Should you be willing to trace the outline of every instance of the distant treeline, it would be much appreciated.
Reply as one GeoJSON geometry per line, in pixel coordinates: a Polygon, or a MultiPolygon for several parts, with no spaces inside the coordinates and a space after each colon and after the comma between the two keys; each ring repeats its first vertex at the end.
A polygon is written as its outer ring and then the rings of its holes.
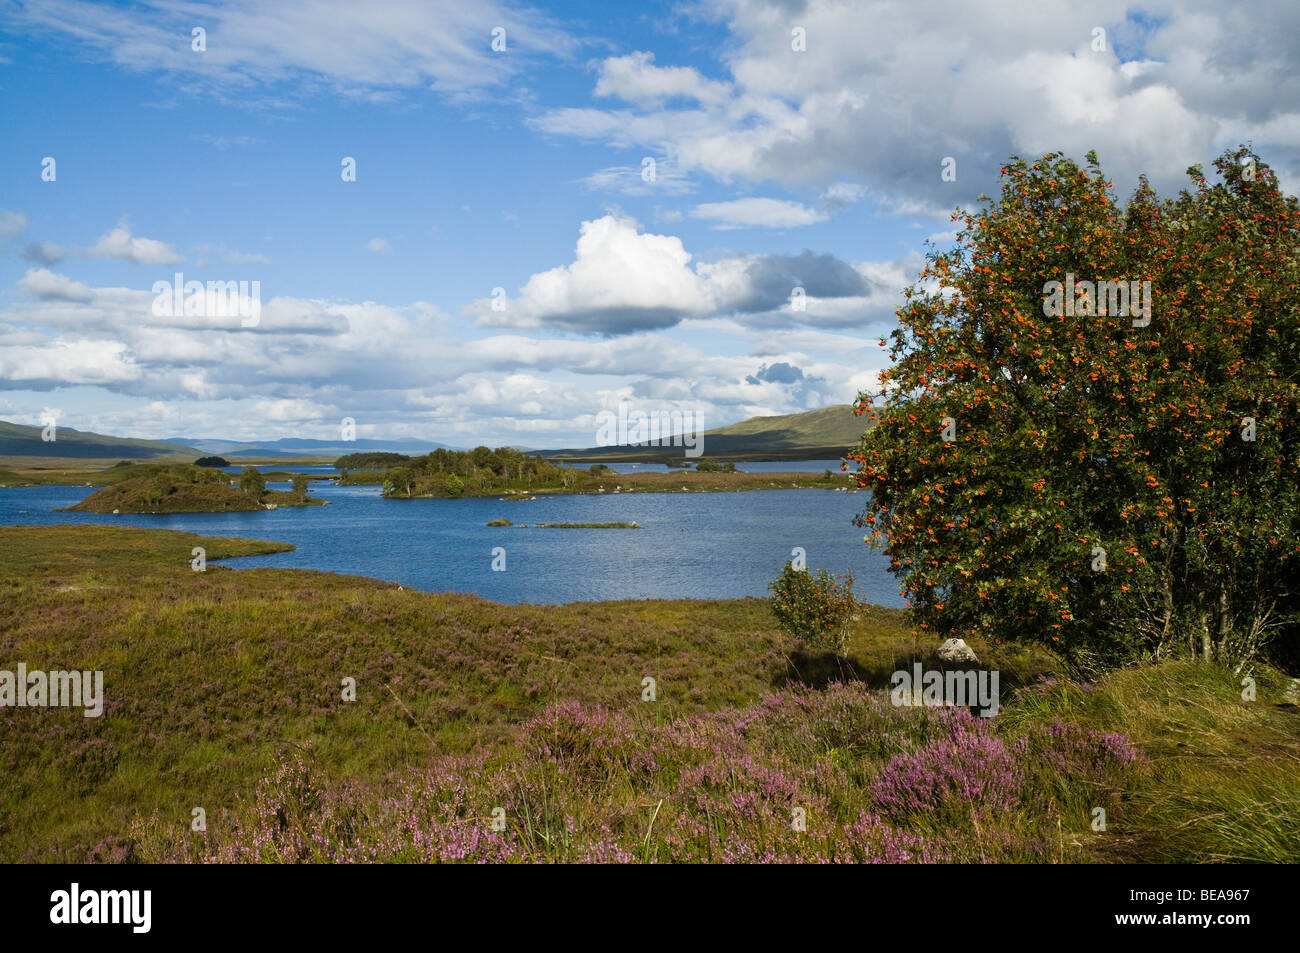
{"type": "Polygon", "coordinates": [[[392,467],[385,475],[383,490],[384,496],[444,496],[455,497],[502,491],[506,489],[537,489],[545,486],[566,487],[578,481],[578,471],[550,463],[540,456],[529,456],[512,448],[490,449],[484,445],[469,451],[436,450],[429,454],[411,460],[406,465],[392,467]]]}
{"type": "Polygon", "coordinates": [[[409,462],[412,458],[406,455],[392,452],[365,452],[345,455],[337,459],[332,466],[341,471],[375,469],[388,469],[409,462]]]}

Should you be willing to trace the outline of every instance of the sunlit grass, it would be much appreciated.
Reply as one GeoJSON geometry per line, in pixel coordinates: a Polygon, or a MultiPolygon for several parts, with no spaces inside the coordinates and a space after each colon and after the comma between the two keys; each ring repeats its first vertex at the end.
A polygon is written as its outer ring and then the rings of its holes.
{"type": "MultiPolygon", "coordinates": [[[[462,841],[499,859],[813,859],[830,857],[1024,861],[1299,860],[1300,715],[1280,702],[1284,678],[1260,669],[1256,702],[1243,701],[1239,681],[1218,668],[1181,662],[1115,673],[1092,685],[1073,682],[1060,659],[1037,646],[971,642],[983,665],[1000,671],[1004,712],[980,728],[1011,751],[1019,790],[1014,805],[984,817],[958,803],[856,826],[861,811],[877,811],[872,788],[897,756],[946,749],[937,713],[891,707],[885,693],[892,671],[917,663],[938,668],[935,639],[915,635],[902,611],[861,605],[843,659],[805,652],[780,632],[766,600],[663,600],[513,607],[463,595],[423,593],[360,577],[279,569],[234,570],[212,560],[288,549],[280,544],[126,527],[0,528],[0,668],[103,669],[107,712],[99,720],[57,709],[0,709],[0,860],[182,858],[242,844],[229,823],[259,824],[258,782],[279,777],[298,756],[332,808],[294,807],[305,829],[320,832],[332,858],[432,859],[401,839],[406,810],[438,840],[442,860],[462,841]],[[1142,755],[1138,766],[1091,769],[1074,754],[1061,770],[1043,733],[1059,719],[1084,736],[1123,734],[1142,755]],[[505,840],[482,840],[491,807],[510,805],[505,840]],[[209,814],[208,840],[189,834],[190,811],[201,805],[209,814]],[[788,818],[798,803],[808,808],[809,831],[795,838],[788,818]],[[206,573],[189,568],[196,544],[209,553],[206,573]],[[367,846],[355,857],[341,847],[346,830],[367,846]],[[1106,832],[1089,827],[1094,806],[1107,810],[1106,832]],[[656,701],[641,701],[645,677],[655,679],[656,701]],[[343,701],[344,678],[356,679],[356,702],[343,701]],[[1017,738],[1041,739],[1020,755],[1017,738]]],[[[272,783],[266,798],[299,790],[287,781],[272,783]]]]}

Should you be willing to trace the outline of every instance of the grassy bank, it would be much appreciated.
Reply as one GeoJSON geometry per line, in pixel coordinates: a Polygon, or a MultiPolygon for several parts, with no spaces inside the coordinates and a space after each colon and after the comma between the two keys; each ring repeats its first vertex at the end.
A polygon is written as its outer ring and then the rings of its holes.
{"type": "MultiPolygon", "coordinates": [[[[511,497],[576,494],[715,492],[801,488],[830,489],[857,492],[851,476],[833,472],[828,479],[824,474],[797,472],[709,472],[683,471],[618,473],[608,470],[595,475],[586,470],[572,470],[566,483],[562,481],[533,482],[515,481],[506,485],[479,490],[467,488],[454,495],[437,485],[427,488],[426,492],[413,492],[409,498],[401,488],[384,492],[391,499],[422,498],[447,498],[452,496],[511,497]]],[[[344,483],[355,485],[383,485],[384,473],[350,473],[344,483]]]]}
{"type": "Polygon", "coordinates": [[[1059,659],[1035,646],[972,643],[986,666],[1000,671],[1004,712],[992,720],[890,705],[889,674],[914,662],[939,668],[932,639],[915,637],[900,612],[865,605],[853,626],[846,660],[807,655],[775,627],[766,600],[613,602],[549,607],[500,605],[469,596],[420,593],[372,579],[296,570],[189,568],[191,547],[203,544],[210,560],[269,551],[268,544],[130,527],[0,528],[0,669],[103,669],[106,701],[102,719],[62,709],[0,708],[0,860],[84,859],[399,860],[1091,860],[1300,859],[1300,823],[1290,806],[1300,798],[1300,714],[1280,703],[1283,678],[1259,670],[1259,701],[1243,703],[1236,680],[1218,668],[1180,663],[1113,675],[1091,686],[1072,682],[1059,659]],[[193,808],[206,811],[207,832],[190,831],[193,808]],[[1107,831],[1090,828],[1094,807],[1107,810],[1107,831]],[[355,679],[355,701],[344,700],[345,679],[355,679]],[[807,830],[791,826],[799,808],[807,830]],[[494,807],[506,828],[492,830],[494,807]]]}

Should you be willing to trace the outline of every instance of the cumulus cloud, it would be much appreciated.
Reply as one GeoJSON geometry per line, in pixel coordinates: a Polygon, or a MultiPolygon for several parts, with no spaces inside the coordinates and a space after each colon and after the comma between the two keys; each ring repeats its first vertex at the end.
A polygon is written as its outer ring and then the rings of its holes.
{"type": "Polygon", "coordinates": [[[47,344],[0,347],[0,378],[8,388],[20,387],[42,389],[73,385],[118,385],[137,380],[141,370],[134,366],[122,342],[79,340],[75,341],[55,341],[47,344]]]}
{"type": "Polygon", "coordinates": [[[847,197],[835,184],[851,177],[863,183],[854,200],[870,197],[886,210],[937,215],[991,188],[1007,155],[1063,150],[1078,157],[1095,148],[1120,189],[1129,190],[1142,172],[1162,191],[1186,186],[1185,168],[1250,139],[1290,185],[1300,172],[1300,6],[1252,0],[1232,5],[1160,0],[1138,6],[1123,0],[1087,5],[992,0],[946,6],[940,16],[929,3],[846,4],[833,0],[705,0],[697,12],[724,25],[729,34],[720,76],[713,78],[636,53],[609,57],[600,66],[594,92],[609,105],[550,109],[534,119],[538,129],[616,147],[661,150],[687,174],[824,190],[831,205],[847,197]],[[789,33],[795,25],[806,30],[806,52],[792,50],[789,33]],[[940,179],[943,158],[957,160],[957,182],[940,179]],[[1105,29],[1105,49],[1093,49],[1093,28],[1105,29]]]}
{"type": "Polygon", "coordinates": [[[611,214],[582,224],[573,263],[531,276],[515,300],[502,299],[479,301],[474,308],[483,324],[520,327],[554,326],[578,331],[611,334],[670,327],[687,315],[708,313],[710,295],[703,280],[689,266],[691,256],[676,236],[641,233],[635,220],[611,214]]]}
{"type": "Polygon", "coordinates": [[[129,226],[121,225],[102,235],[89,252],[94,257],[117,259],[139,264],[173,264],[182,261],[174,246],[157,240],[134,236],[129,226]]]}
{"type": "Polygon", "coordinates": [[[63,275],[41,268],[28,270],[17,286],[19,291],[34,298],[49,301],[91,301],[93,294],[90,288],[63,275]]]}
{"type": "MultiPolygon", "coordinates": [[[[701,413],[718,423],[848,401],[859,377],[873,378],[880,358],[864,338],[807,328],[753,330],[737,324],[730,343],[701,347],[653,330],[614,336],[562,337],[506,331],[483,336],[423,301],[399,307],[368,302],[336,302],[278,297],[264,303],[258,327],[242,328],[239,320],[156,314],[151,289],[94,287],[44,269],[32,269],[12,289],[23,297],[0,308],[0,389],[19,395],[77,384],[92,386],[135,400],[128,407],[64,421],[67,426],[137,436],[213,435],[244,439],[284,435],[332,437],[342,416],[353,416],[369,435],[419,437],[470,446],[485,442],[541,446],[590,445],[598,412],[624,399],[701,413]]],[[[6,417],[21,416],[22,406],[6,412],[6,417]]]]}
{"type": "Polygon", "coordinates": [[[582,224],[573,262],[533,275],[513,298],[480,299],[469,309],[481,325],[520,328],[553,328],[602,335],[614,335],[669,328],[685,320],[730,317],[771,325],[819,324],[845,327],[877,320],[891,314],[898,294],[907,283],[904,266],[876,263],[856,266],[830,255],[805,251],[798,255],[735,255],[691,266],[692,256],[677,236],[643,233],[634,219],[612,213],[582,224]]]}

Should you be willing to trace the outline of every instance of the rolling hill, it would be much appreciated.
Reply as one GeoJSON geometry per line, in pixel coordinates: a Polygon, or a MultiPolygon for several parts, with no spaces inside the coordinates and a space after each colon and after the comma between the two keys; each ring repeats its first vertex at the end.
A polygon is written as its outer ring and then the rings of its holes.
{"type": "MultiPolygon", "coordinates": [[[[112,437],[59,426],[55,442],[41,440],[42,428],[0,421],[0,458],[145,460],[167,457],[192,459],[212,453],[228,457],[326,457],[376,450],[422,455],[447,445],[430,441],[406,439],[388,440],[362,439],[347,442],[301,438],[285,438],[263,441],[239,441],[214,438],[176,438],[160,441],[112,437]]],[[[866,428],[865,420],[853,414],[851,405],[844,404],[788,415],[758,417],[706,431],[703,435],[703,456],[739,460],[839,459],[849,447],[854,446],[866,428]]],[[[684,457],[683,447],[615,446],[534,451],[554,460],[627,461],[661,461],[684,457]]]]}
{"type": "Polygon", "coordinates": [[[175,442],[113,437],[60,426],[55,432],[53,441],[42,440],[42,427],[24,425],[0,421],[0,457],[25,457],[91,459],[115,458],[137,460],[173,456],[197,457],[202,455],[193,447],[175,442]]]}
{"type": "MultiPolygon", "coordinates": [[[[864,419],[853,414],[852,405],[844,404],[788,415],[754,417],[738,423],[705,431],[703,435],[703,457],[742,460],[760,460],[838,459],[851,447],[856,445],[867,425],[864,419]]],[[[683,448],[651,446],[608,446],[591,448],[542,451],[543,456],[560,460],[623,461],[641,461],[658,462],[683,456],[683,448]]]]}
{"type": "Polygon", "coordinates": [[[301,438],[284,438],[262,441],[239,441],[216,438],[191,438],[177,437],[170,440],[210,453],[230,457],[328,457],[368,451],[381,451],[411,454],[426,454],[440,448],[451,449],[448,445],[430,441],[399,438],[394,440],[367,439],[363,438],[350,441],[301,438]]]}

